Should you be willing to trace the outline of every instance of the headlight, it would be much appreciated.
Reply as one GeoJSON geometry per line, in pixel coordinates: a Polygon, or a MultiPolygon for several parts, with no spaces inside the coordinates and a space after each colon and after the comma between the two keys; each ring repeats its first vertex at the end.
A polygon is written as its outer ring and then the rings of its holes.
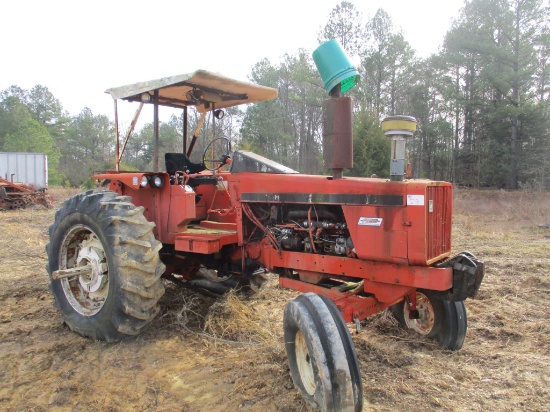
{"type": "Polygon", "coordinates": [[[159,188],[163,186],[164,180],[162,176],[161,176],[156,175],[152,177],[152,183],[151,181],[152,186],[159,188]]]}
{"type": "Polygon", "coordinates": [[[148,185],[148,179],[146,175],[143,175],[141,178],[140,186],[144,188],[145,187],[148,185]]]}

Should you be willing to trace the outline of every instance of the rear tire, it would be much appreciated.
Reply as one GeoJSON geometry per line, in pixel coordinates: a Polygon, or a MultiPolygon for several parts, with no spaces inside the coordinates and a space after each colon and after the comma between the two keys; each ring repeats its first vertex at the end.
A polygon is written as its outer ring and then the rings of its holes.
{"type": "Polygon", "coordinates": [[[284,311],[284,329],[285,345],[289,362],[292,379],[306,401],[322,411],[361,411],[363,403],[362,390],[362,384],[358,360],[350,333],[340,313],[332,301],[327,298],[310,292],[300,296],[287,304],[284,311]]]}
{"type": "Polygon", "coordinates": [[[459,350],[463,345],[465,339],[467,328],[467,315],[464,301],[451,301],[438,299],[433,291],[426,290],[417,290],[416,294],[417,304],[417,308],[419,315],[419,319],[410,319],[409,316],[410,311],[404,300],[390,307],[391,312],[401,325],[410,329],[421,335],[434,339],[437,341],[441,349],[448,350],[459,350]]]}
{"type": "Polygon", "coordinates": [[[46,246],[48,258],[47,270],[51,279],[50,287],[55,299],[55,306],[60,310],[62,319],[73,331],[96,340],[117,341],[137,334],[150,323],[159,311],[157,303],[165,291],[160,278],[165,268],[160,259],[158,253],[162,245],[155,238],[152,231],[155,225],[144,218],[142,207],[136,207],[128,196],[120,196],[110,191],[89,191],[68,199],[56,213],[55,220],[49,229],[50,241],[46,246]],[[52,273],[59,269],[70,269],[79,266],[88,266],[92,268],[91,273],[57,280],[52,280],[52,273]]]}

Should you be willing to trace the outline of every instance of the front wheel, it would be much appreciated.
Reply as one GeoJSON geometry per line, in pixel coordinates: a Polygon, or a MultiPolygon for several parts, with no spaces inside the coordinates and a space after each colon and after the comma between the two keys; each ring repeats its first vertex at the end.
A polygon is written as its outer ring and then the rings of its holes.
{"type": "Polygon", "coordinates": [[[464,301],[451,301],[438,299],[434,293],[428,290],[417,290],[416,295],[418,318],[411,319],[409,307],[404,300],[390,307],[392,313],[399,323],[419,334],[436,340],[441,348],[447,350],[459,350],[463,345],[465,339],[467,328],[467,315],[464,301]]]}
{"type": "Polygon", "coordinates": [[[361,377],[356,352],[348,329],[340,313],[332,301],[328,298],[311,293],[307,293],[291,301],[286,306],[284,312],[284,333],[285,345],[292,377],[294,383],[306,401],[322,411],[360,411],[363,405],[361,377]]]}
{"type": "Polygon", "coordinates": [[[152,231],[155,224],[145,220],[142,207],[136,207],[128,196],[120,196],[110,191],[91,191],[69,198],[56,213],[55,220],[49,229],[50,241],[46,246],[48,258],[47,269],[51,279],[50,287],[63,320],[73,331],[96,340],[117,341],[139,333],[155,317],[159,310],[157,303],[165,291],[160,279],[165,267],[160,260],[158,253],[162,245],[155,238],[152,231]]]}

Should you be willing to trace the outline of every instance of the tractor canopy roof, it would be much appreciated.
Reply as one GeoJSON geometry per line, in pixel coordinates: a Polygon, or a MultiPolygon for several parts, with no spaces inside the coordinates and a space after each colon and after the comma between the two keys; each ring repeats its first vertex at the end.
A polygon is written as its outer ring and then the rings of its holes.
{"type": "Polygon", "coordinates": [[[130,85],[108,89],[106,93],[110,94],[113,98],[146,103],[154,103],[155,94],[158,93],[158,105],[179,108],[194,106],[198,111],[203,113],[215,109],[226,108],[239,105],[269,100],[276,98],[278,93],[276,89],[236,80],[204,70],[198,70],[192,73],[161,78],[156,80],[141,82],[130,85]]]}

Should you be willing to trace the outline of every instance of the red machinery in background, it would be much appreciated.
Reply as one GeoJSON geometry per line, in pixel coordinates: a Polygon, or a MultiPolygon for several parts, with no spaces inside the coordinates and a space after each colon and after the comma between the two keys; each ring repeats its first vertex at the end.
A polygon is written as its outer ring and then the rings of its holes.
{"type": "MultiPolygon", "coordinates": [[[[206,147],[199,162],[189,159],[207,112],[215,123],[223,108],[276,98],[278,91],[203,71],[107,90],[115,100],[133,101],[184,108],[194,107],[202,116],[190,142],[184,135],[184,152],[165,154],[166,172],[123,172],[118,169],[121,153],[117,131],[117,168],[94,177],[109,183],[109,190],[86,192],[67,200],[56,215],[47,247],[51,287],[64,321],[77,332],[95,339],[118,340],[137,334],[155,317],[163,290],[161,277],[216,297],[234,287],[258,290],[273,272],[279,275],[279,285],[305,293],[287,304],[284,315],[285,343],[294,382],[308,402],[323,410],[362,410],[362,377],[347,323],[360,321],[389,307],[402,324],[437,341],[442,349],[459,350],[465,339],[467,324],[464,300],[476,294],[483,278],[484,264],[468,251],[451,258],[452,184],[405,178],[405,142],[417,128],[415,119],[407,116],[392,116],[381,122],[385,134],[392,139],[390,179],[343,177],[343,170],[352,167],[352,122],[351,99],[342,95],[358,81],[358,75],[334,40],[321,45],[313,55],[330,96],[324,106],[324,149],[326,166],[333,172],[329,176],[305,175],[251,152],[240,150],[231,153],[229,139],[217,136],[206,147]]],[[[159,112],[155,110],[157,132],[159,112]]]]}
{"type": "Polygon", "coordinates": [[[0,177],[0,210],[5,209],[23,209],[32,204],[38,204],[50,209],[53,205],[53,199],[43,190],[36,190],[33,185],[24,183],[12,182],[0,177]]]}

